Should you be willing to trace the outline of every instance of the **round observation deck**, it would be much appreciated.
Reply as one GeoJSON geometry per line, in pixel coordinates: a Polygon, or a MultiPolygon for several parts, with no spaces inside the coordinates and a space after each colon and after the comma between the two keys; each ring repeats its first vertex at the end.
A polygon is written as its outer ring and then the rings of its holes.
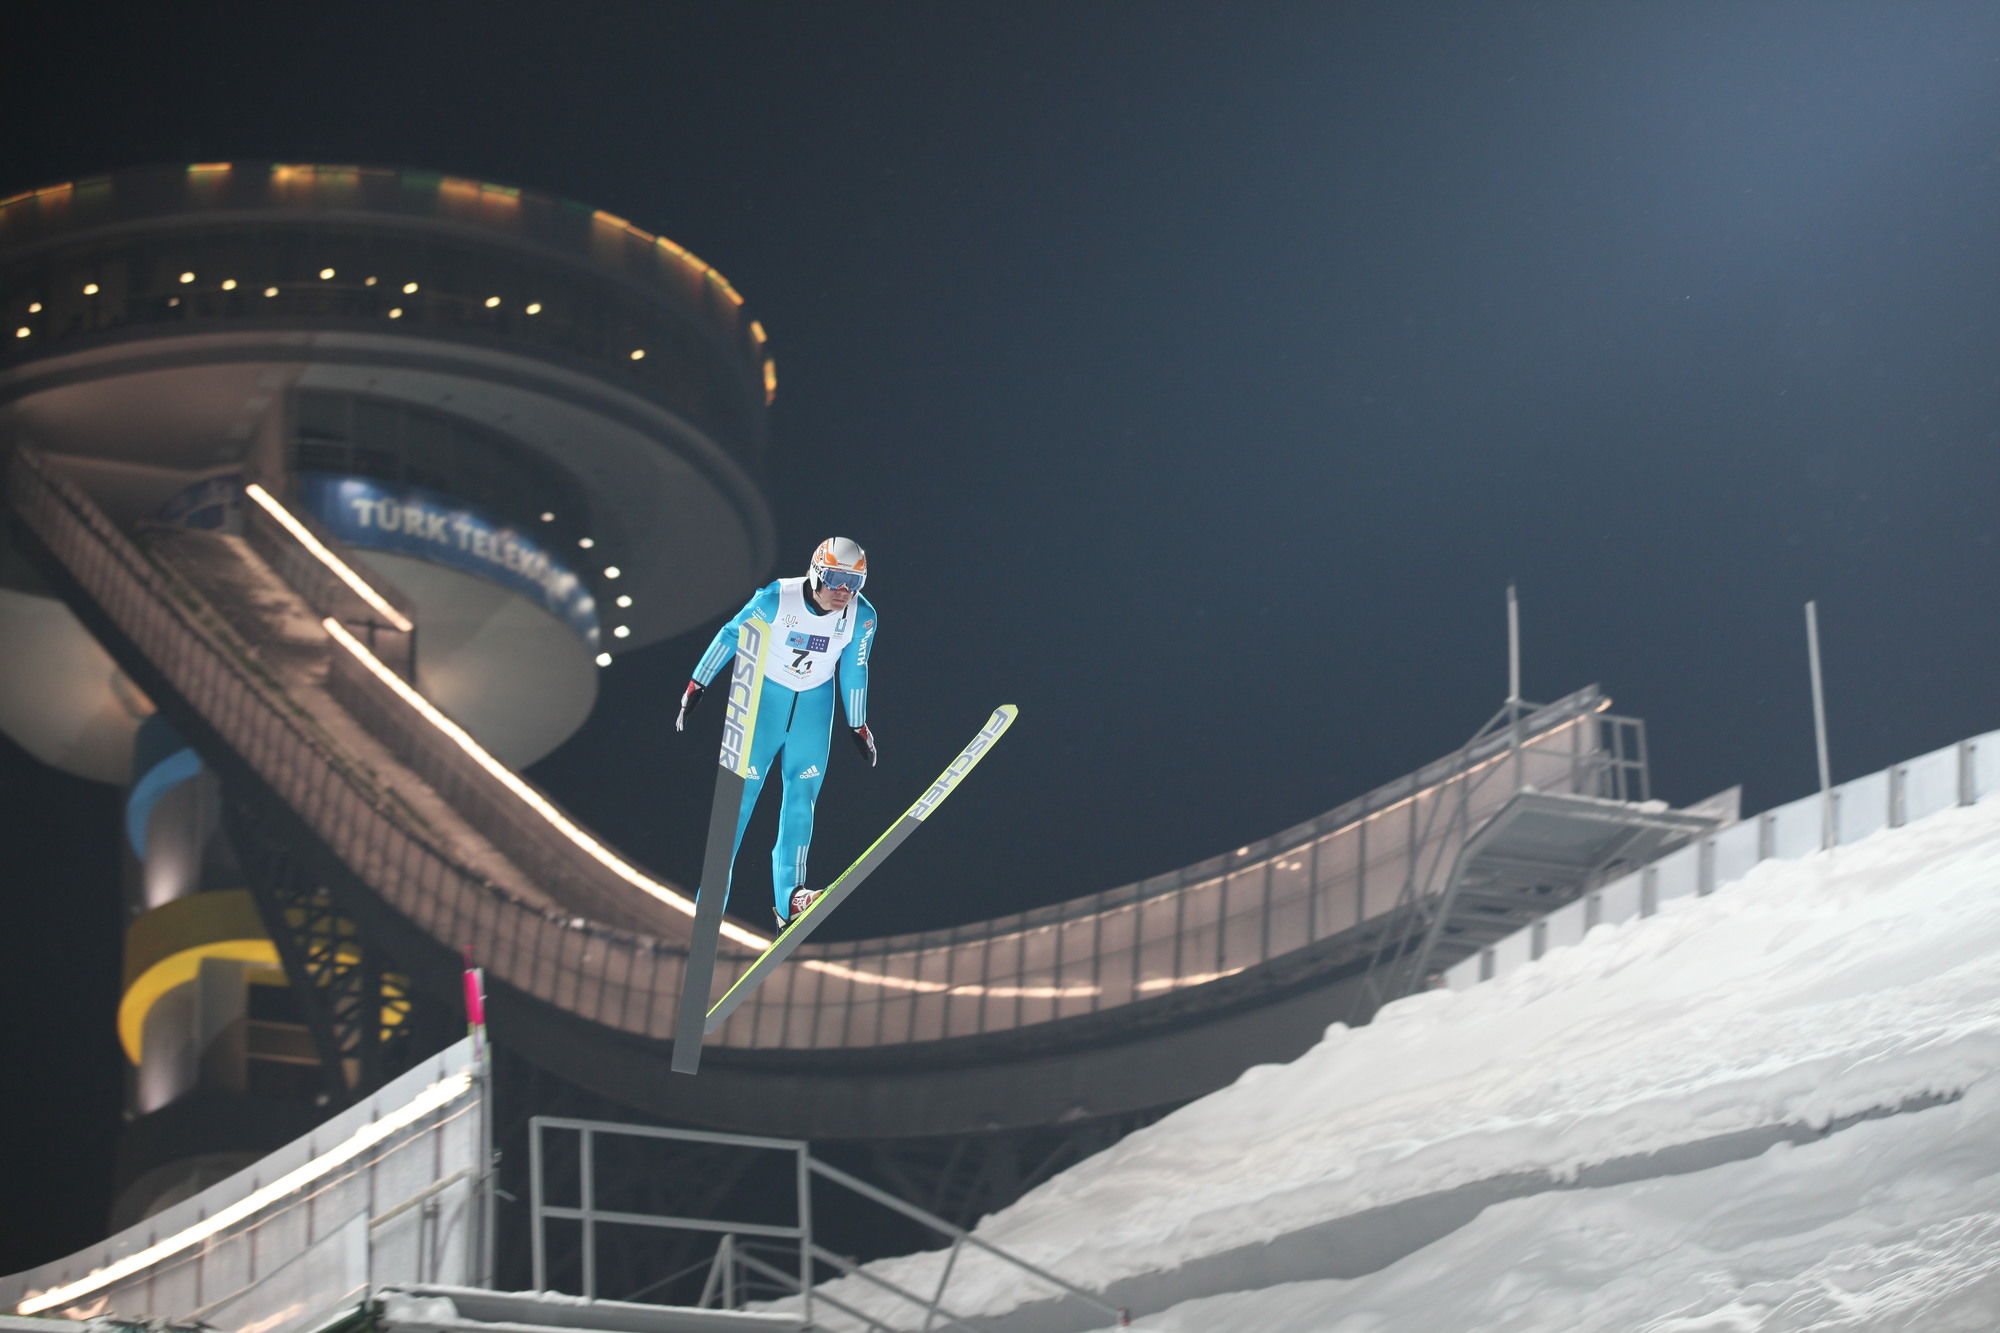
{"type": "MultiPolygon", "coordinates": [[[[726,608],[771,565],[775,541],[761,482],[775,373],[763,331],[723,276],[679,246],[598,209],[499,185],[408,169],[236,163],[127,170],[0,199],[0,449],[30,442],[55,458],[123,526],[170,515],[202,491],[256,480],[312,509],[312,494],[352,508],[316,514],[418,608],[420,672],[436,698],[512,763],[540,757],[579,726],[595,697],[595,671],[615,654],[671,636],[726,608]],[[434,549],[404,539],[428,521],[434,549]],[[369,540],[391,518],[399,541],[369,540]]],[[[0,560],[0,620],[26,630],[50,660],[11,668],[41,683],[2,721],[32,752],[73,771],[117,777],[138,707],[84,635],[53,632],[35,580],[0,560]]]]}

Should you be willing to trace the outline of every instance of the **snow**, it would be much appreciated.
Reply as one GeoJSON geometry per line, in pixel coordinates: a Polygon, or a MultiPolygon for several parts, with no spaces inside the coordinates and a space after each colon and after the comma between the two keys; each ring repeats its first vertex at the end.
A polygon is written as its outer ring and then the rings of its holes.
{"type": "Polygon", "coordinates": [[[1134,1323],[1156,1333],[1198,1333],[1252,1327],[1271,1333],[1368,1333],[1404,1329],[1794,1330],[1819,1328],[1992,1329],[2000,1306],[2000,1156],[1991,1148],[2000,1129],[2000,1089],[1985,1085],[1958,1103],[1857,1126],[1821,1143],[1774,1149],[1751,1161],[1603,1190],[1546,1193],[1497,1205],[1451,1236],[1377,1274],[1349,1281],[1301,1282],[1191,1301],[1134,1323]]]}
{"type": "Polygon", "coordinates": [[[381,1294],[380,1320],[386,1325],[393,1327],[416,1325],[431,1327],[448,1327],[460,1322],[459,1312],[454,1301],[447,1295],[418,1295],[387,1288],[381,1294]]]}
{"type": "MultiPolygon", "coordinates": [[[[2000,799],[1792,862],[1765,862],[1717,895],[1672,901],[1658,916],[1608,927],[1490,984],[1411,997],[1360,1030],[1337,1025],[1296,1062],[1260,1068],[1051,1181],[982,1223],[974,1234],[1091,1290],[1205,1261],[1207,1293],[1135,1322],[1156,1330],[1618,1329],[1992,1328],[2000,1325],[2000,975],[2000,799]],[[1384,1268],[1237,1292],[1213,1285],[1231,1252],[1379,1210],[1517,1176],[1506,1200],[1384,1268]],[[1577,1188],[1581,1172],[1729,1135],[1786,1128],[1800,1141],[1702,1169],[1577,1188]]],[[[1043,1298],[1019,1271],[968,1251],[955,1265],[946,1304],[976,1318],[1043,1298]]],[[[909,1290],[935,1290],[943,1254],[884,1260],[871,1270],[909,1290]]],[[[852,1278],[824,1288],[844,1301],[887,1314],[896,1307],[852,1278]]],[[[1336,1245],[1317,1274],[1342,1272],[1336,1245]]]]}

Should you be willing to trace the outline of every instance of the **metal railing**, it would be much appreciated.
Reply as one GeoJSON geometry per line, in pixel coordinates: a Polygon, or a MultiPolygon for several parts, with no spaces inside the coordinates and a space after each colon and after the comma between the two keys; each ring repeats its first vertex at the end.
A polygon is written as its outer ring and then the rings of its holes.
{"type": "Polygon", "coordinates": [[[976,1324],[944,1303],[958,1258],[966,1248],[975,1249],[1120,1323],[1128,1313],[1059,1276],[814,1157],[806,1141],[677,1129],[538,1115],[530,1123],[531,1216],[534,1289],[550,1291],[546,1224],[550,1219],[577,1222],[581,1228],[581,1293],[587,1299],[596,1299],[596,1242],[599,1227],[620,1226],[715,1234],[719,1239],[699,1303],[705,1307],[735,1308],[745,1291],[745,1269],[799,1298],[806,1328],[815,1328],[814,1306],[823,1305],[882,1333],[896,1333],[897,1327],[819,1289],[814,1274],[819,1265],[883,1291],[923,1319],[921,1329],[978,1329],[976,1324]],[[792,1154],[796,1221],[787,1225],[600,1208],[597,1204],[594,1149],[598,1136],[637,1138],[792,1154]],[[950,1250],[936,1289],[928,1294],[911,1291],[817,1244],[813,1230],[813,1181],[829,1182],[893,1211],[950,1240],[950,1250]],[[547,1200],[545,1130],[573,1131],[577,1136],[579,1200],[575,1206],[552,1204],[547,1200]],[[744,1238],[792,1242],[793,1269],[762,1260],[744,1238]]]}
{"type": "Polygon", "coordinates": [[[487,1071],[467,1039],[447,1048],[301,1137],[206,1189],[66,1258],[0,1278],[0,1311],[78,1319],[103,1310],[130,1322],[171,1318],[230,1329],[253,1326],[281,1333],[309,1326],[373,1283],[412,1281],[474,1286],[492,1281],[493,1227],[488,1172],[491,1159],[487,1071]]]}
{"type": "Polygon", "coordinates": [[[2000,796],[2000,732],[1990,732],[1806,797],[1712,832],[1642,868],[1590,891],[1581,898],[1444,971],[1445,984],[1459,990],[1513,970],[1555,948],[1577,943],[1591,927],[1651,916],[1671,899],[1712,894],[1765,860],[1803,857],[1910,823],[1925,816],[2000,796]]]}

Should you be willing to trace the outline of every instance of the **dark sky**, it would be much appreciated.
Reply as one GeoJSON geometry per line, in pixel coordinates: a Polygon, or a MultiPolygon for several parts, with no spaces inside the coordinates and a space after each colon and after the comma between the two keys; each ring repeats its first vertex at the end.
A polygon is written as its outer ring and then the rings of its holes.
{"type": "MultiPolygon", "coordinates": [[[[1526,694],[1545,700],[1594,681],[1649,725],[1656,793],[1680,804],[1741,782],[1751,812],[1802,794],[1816,781],[1801,605],[1819,600],[1836,781],[2000,725],[2000,546],[2000,8],[1982,3],[1487,3],[529,4],[401,4],[25,7],[0,54],[12,112],[0,149],[0,194],[132,164],[256,158],[419,165],[586,201],[672,237],[726,273],[770,332],[780,375],[771,484],[784,575],[834,531],[867,544],[881,622],[871,707],[884,759],[871,774],[836,749],[814,850],[821,883],[903,808],[999,701],[1021,705],[1020,725],[957,798],[840,917],[833,936],[931,928],[1102,889],[1197,860],[1319,813],[1455,747],[1504,700],[1506,582],[1522,590],[1526,694]]],[[[87,1031],[10,1021],[5,1066],[67,1102],[0,1149],[0,1180],[72,1124],[93,1172],[117,1109],[114,793],[47,774],[3,741],[15,938],[9,1014],[53,992],[87,1031]]],[[[531,774],[619,847],[685,883],[698,867],[716,722],[676,739],[671,705],[714,625],[612,667],[592,723],[531,774]]],[[[91,1231],[0,1233],[0,1272],[73,1248],[91,1231]]]]}

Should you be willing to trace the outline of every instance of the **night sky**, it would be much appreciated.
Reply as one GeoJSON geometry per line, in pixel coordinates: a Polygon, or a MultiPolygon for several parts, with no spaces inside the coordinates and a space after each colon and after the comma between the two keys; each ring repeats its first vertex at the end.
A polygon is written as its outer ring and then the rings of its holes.
{"type": "MultiPolygon", "coordinates": [[[[870,703],[883,763],[869,773],[837,738],[814,850],[821,883],[897,815],[1001,701],[1021,705],[1020,724],[955,799],[828,928],[829,939],[943,926],[1108,888],[1209,856],[1313,816],[1458,746],[1505,698],[1507,581],[1521,588],[1526,695],[1544,701],[1594,681],[1649,725],[1655,793],[1679,805],[1740,782],[1753,813],[1816,784],[1802,604],[1819,601],[1836,781],[2000,726],[2000,626],[2000,7],[1981,3],[1023,4],[403,3],[99,8],[36,2],[10,12],[0,62],[12,109],[0,147],[0,194],[135,164],[254,159],[422,166],[588,202],[673,238],[726,274],[770,332],[779,372],[770,485],[784,576],[833,532],[865,543],[881,622],[870,703]]],[[[11,1138],[0,1138],[0,1272],[63,1253],[95,1237],[118,1113],[116,792],[49,773],[0,740],[11,957],[3,983],[11,1138]],[[68,1153],[81,1184],[58,1204],[44,1166],[68,1153]]],[[[590,725],[530,775],[626,853],[684,884],[696,877],[719,709],[676,738],[672,704],[720,615],[700,631],[618,660],[590,725]]],[[[761,908],[768,817],[744,855],[747,908],[761,908]]]]}

